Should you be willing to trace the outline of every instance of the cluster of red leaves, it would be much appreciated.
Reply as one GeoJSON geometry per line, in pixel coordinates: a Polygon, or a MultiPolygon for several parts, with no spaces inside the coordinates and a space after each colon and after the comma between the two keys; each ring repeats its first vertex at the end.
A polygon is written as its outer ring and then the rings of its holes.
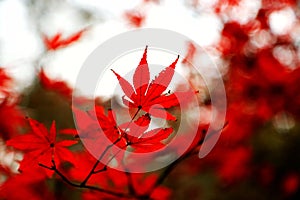
{"type": "MultiPolygon", "coordinates": [[[[187,102],[194,92],[166,92],[173,77],[178,58],[151,80],[146,47],[142,57],[133,75],[132,84],[112,69],[124,93],[122,98],[124,105],[130,110],[131,116],[128,122],[117,123],[121,116],[116,115],[115,111],[97,105],[93,110],[97,113],[94,117],[91,111],[83,111],[73,107],[78,125],[77,130],[71,128],[60,130],[58,135],[54,121],[48,130],[44,124],[30,118],[28,120],[30,131],[24,134],[23,131],[27,129],[24,123],[25,119],[17,106],[17,102],[9,103],[6,97],[0,105],[0,133],[7,146],[12,146],[11,151],[19,150],[24,154],[24,158],[19,162],[19,174],[12,174],[8,168],[0,165],[0,171],[6,174],[8,179],[0,188],[0,198],[9,199],[49,199],[62,198],[50,189],[45,180],[52,180],[54,186],[60,187],[62,180],[73,187],[85,188],[80,195],[84,199],[170,199],[171,191],[165,187],[156,185],[160,182],[161,175],[157,174],[139,174],[127,173],[115,170],[100,162],[100,159],[111,161],[111,157],[121,160],[125,154],[113,150],[101,138],[106,137],[118,148],[136,153],[145,153],[157,151],[166,146],[166,141],[175,130],[171,127],[163,127],[150,130],[150,124],[153,117],[176,122],[176,117],[170,112],[170,108],[181,106],[180,98],[184,97],[187,102]],[[80,135],[81,142],[93,147],[92,151],[98,153],[98,160],[83,148],[82,144],[78,139],[80,135]]],[[[290,45],[295,52],[298,47],[287,34],[282,37],[274,35],[269,28],[268,19],[269,14],[276,10],[289,6],[295,6],[297,1],[289,0],[268,1],[264,0],[255,20],[245,24],[228,20],[224,25],[218,47],[223,59],[229,63],[228,72],[225,77],[228,97],[228,112],[227,116],[228,124],[224,130],[218,144],[208,157],[202,160],[192,160],[185,162],[188,166],[185,172],[198,173],[206,169],[214,169],[221,182],[227,185],[233,185],[248,178],[254,173],[258,174],[259,183],[265,187],[271,186],[276,179],[280,180],[280,188],[284,193],[283,197],[290,198],[299,191],[300,173],[294,168],[291,172],[287,168],[279,177],[275,177],[277,168],[267,161],[258,166],[253,165],[254,149],[250,141],[263,125],[273,120],[274,116],[283,113],[287,113],[297,120],[300,119],[300,100],[299,89],[300,72],[299,67],[292,69],[282,64],[274,54],[275,46],[290,45]],[[274,40],[273,44],[260,48],[254,48],[250,50],[253,34],[261,30],[268,31],[274,40]]],[[[46,50],[55,51],[74,43],[80,39],[86,30],[82,30],[64,39],[60,32],[52,37],[43,37],[46,50]]],[[[42,69],[39,74],[39,79],[43,88],[54,91],[70,100],[72,91],[63,81],[51,80],[42,69]]],[[[197,151],[206,134],[208,125],[201,124],[195,139],[183,157],[197,151]]],[[[145,15],[138,11],[125,13],[126,18],[136,27],[142,26],[145,20],[145,15]]],[[[8,84],[11,80],[4,70],[0,68],[0,91],[5,97],[9,96],[8,84]]],[[[214,11],[218,14],[224,10],[239,5],[240,1],[234,0],[218,1],[214,11]]],[[[194,44],[189,43],[187,53],[182,63],[187,65],[196,58],[197,50],[194,44]]]]}
{"type": "MultiPolygon", "coordinates": [[[[104,136],[121,149],[125,149],[129,146],[134,149],[135,152],[149,152],[158,150],[164,146],[163,140],[169,137],[169,135],[173,132],[173,128],[156,128],[148,131],[151,119],[149,114],[141,115],[138,119],[128,122],[123,123],[118,125],[116,122],[116,115],[112,110],[108,110],[108,114],[105,115],[103,107],[97,106],[95,107],[97,119],[93,119],[88,112],[84,112],[78,109],[74,109],[76,120],[79,126],[80,137],[88,146],[96,148],[93,150],[102,153],[108,144],[105,144],[101,138],[104,136]],[[102,128],[99,131],[99,125],[102,128]]],[[[76,130],[69,130],[71,129],[63,131],[70,133],[74,135],[78,133],[76,130]]]]}
{"type": "MultiPolygon", "coordinates": [[[[157,151],[165,146],[165,141],[173,132],[173,128],[169,127],[165,128],[156,128],[149,130],[150,123],[153,116],[163,118],[167,120],[175,120],[176,118],[161,108],[170,108],[180,105],[177,96],[184,95],[192,95],[192,92],[168,93],[164,93],[172,79],[178,58],[168,67],[161,72],[154,80],[150,81],[150,74],[147,59],[147,46],[142,58],[138,66],[135,71],[133,79],[133,86],[118,74],[113,71],[117,77],[127,99],[123,98],[123,103],[136,113],[129,121],[121,124],[117,124],[116,115],[113,110],[106,110],[101,106],[95,106],[96,117],[92,117],[92,111],[83,111],[73,108],[79,126],[78,130],[72,129],[62,129],[58,135],[54,121],[48,130],[45,125],[33,119],[28,118],[29,132],[18,135],[6,141],[6,145],[11,147],[24,153],[24,157],[19,163],[19,170],[21,174],[12,176],[0,189],[4,198],[18,198],[17,194],[14,195],[10,194],[13,184],[23,184],[23,188],[31,188],[34,184],[38,184],[42,180],[52,178],[54,173],[63,180],[78,187],[94,187],[86,184],[100,185],[102,190],[112,191],[113,195],[109,192],[102,193],[87,191],[83,193],[83,198],[90,199],[108,196],[107,197],[111,198],[115,195],[118,199],[127,193],[132,197],[150,197],[154,199],[165,199],[170,195],[170,191],[163,187],[159,187],[156,183],[159,177],[155,174],[147,176],[116,171],[101,163],[99,159],[103,159],[112,155],[113,157],[123,159],[124,153],[113,152],[109,147],[111,143],[122,149],[129,149],[137,153],[144,153],[157,151]],[[93,146],[100,156],[98,161],[86,151],[70,151],[70,147],[78,143],[78,131],[82,141],[90,146],[93,146]],[[112,142],[106,145],[100,138],[106,137],[112,142]],[[31,176],[34,176],[38,179],[25,180],[31,176]],[[111,150],[109,155],[106,155],[107,150],[111,150]],[[77,185],[71,181],[82,183],[77,185]],[[68,140],[70,133],[73,137],[68,140]],[[156,107],[159,103],[162,107],[156,107]],[[71,166],[71,168],[65,168],[65,166],[71,166]],[[110,183],[114,184],[113,188],[110,183]]],[[[62,81],[58,81],[49,79],[42,68],[39,74],[40,84],[44,89],[54,91],[61,95],[70,99],[72,90],[62,81]]],[[[33,193],[30,195],[24,192],[23,195],[29,198],[38,199],[43,197],[39,194],[33,193]]],[[[61,45],[55,45],[60,40],[53,38],[51,50],[56,50],[61,45]]],[[[42,190],[38,192],[45,192],[47,195],[49,191],[42,190]]]]}
{"type": "MultiPolygon", "coordinates": [[[[5,165],[5,163],[0,162],[0,174],[1,178],[6,177],[8,180],[1,186],[0,191],[0,199],[24,199],[24,197],[32,199],[40,199],[44,197],[50,196],[48,190],[48,189],[44,183],[45,175],[41,175],[40,171],[43,170],[36,166],[33,168],[36,170],[31,172],[33,173],[16,175],[12,171],[10,165],[5,165]],[[34,187],[40,187],[41,192],[35,191],[34,187]],[[18,192],[16,192],[16,188],[18,188],[18,192]]],[[[0,139],[6,141],[15,136],[19,135],[20,131],[25,125],[25,119],[22,112],[18,106],[18,102],[13,98],[10,97],[15,95],[10,93],[11,89],[8,83],[12,80],[7,74],[4,69],[0,68],[0,88],[1,92],[4,92],[3,99],[0,103],[0,139]]],[[[2,158],[7,153],[11,153],[9,149],[6,149],[4,153],[4,147],[1,147],[2,158]]]]}
{"type": "MultiPolygon", "coordinates": [[[[279,60],[285,56],[284,54],[278,56],[274,52],[277,47],[285,47],[291,50],[291,57],[299,52],[299,48],[294,38],[288,33],[285,35],[278,35],[274,34],[269,26],[269,17],[272,12],[288,7],[298,10],[295,6],[296,1],[286,1],[262,1],[262,7],[258,12],[256,18],[244,24],[234,20],[227,19],[221,32],[221,38],[216,48],[221,54],[222,58],[228,65],[228,72],[225,77],[228,102],[227,116],[228,126],[223,130],[220,138],[216,146],[209,155],[200,162],[193,160],[186,163],[186,167],[193,173],[209,171],[213,168],[223,184],[224,191],[238,189],[234,187],[240,183],[255,182],[262,187],[279,188],[279,198],[296,199],[299,197],[299,169],[295,170],[296,161],[284,164],[282,160],[276,160],[279,164],[269,157],[261,154],[257,155],[258,147],[253,144],[257,139],[258,135],[265,126],[271,124],[276,116],[286,113],[298,124],[300,111],[300,101],[299,94],[300,88],[298,83],[300,79],[299,59],[294,57],[288,66],[279,60]],[[256,41],[255,35],[261,32],[267,33],[265,40],[270,42],[263,45],[260,44],[255,46],[256,41]],[[266,158],[261,163],[256,160],[262,157],[266,158]],[[257,173],[261,175],[257,177],[252,176],[257,173]]],[[[229,9],[238,5],[240,1],[219,1],[219,5],[215,11],[219,14],[221,9],[229,9]]],[[[195,59],[194,51],[190,44],[187,47],[186,62],[183,64],[188,65],[188,61],[195,59]]],[[[288,146],[288,142],[285,137],[281,142],[288,146]]],[[[272,144],[271,134],[268,143],[272,144]]],[[[294,157],[291,155],[285,155],[282,157],[290,157],[294,157]]],[[[290,151],[294,152],[296,150],[289,147],[290,151]]],[[[292,137],[287,133],[286,137],[292,137]]]]}

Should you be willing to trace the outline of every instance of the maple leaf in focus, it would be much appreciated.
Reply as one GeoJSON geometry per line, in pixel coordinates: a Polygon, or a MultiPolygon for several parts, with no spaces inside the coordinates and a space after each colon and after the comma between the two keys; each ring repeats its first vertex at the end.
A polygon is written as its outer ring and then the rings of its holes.
{"type": "MultiPolygon", "coordinates": [[[[21,150],[25,152],[24,158],[21,162],[19,170],[21,171],[26,168],[31,166],[33,164],[41,164],[46,165],[51,167],[53,159],[58,166],[62,161],[68,161],[72,163],[74,159],[73,158],[73,154],[66,148],[73,145],[77,143],[77,141],[70,140],[56,141],[56,129],[55,122],[53,122],[49,131],[46,128],[43,124],[36,121],[32,119],[28,119],[32,132],[27,134],[18,136],[10,140],[8,140],[6,144],[15,148],[21,150]]],[[[50,175],[52,175],[54,171],[46,170],[50,175]]]]}
{"type": "Polygon", "coordinates": [[[110,109],[108,111],[107,116],[105,115],[104,110],[102,107],[98,106],[96,106],[96,113],[98,122],[106,136],[113,142],[115,142],[120,136],[120,132],[119,132],[117,124],[115,120],[115,116],[114,112],[110,109]]]}
{"type": "Polygon", "coordinates": [[[162,141],[166,139],[173,133],[173,128],[157,128],[147,131],[149,127],[151,118],[150,118],[149,114],[146,114],[140,117],[132,123],[131,122],[125,123],[119,126],[121,131],[123,132],[124,137],[126,140],[127,146],[129,146],[133,148],[135,153],[142,153],[155,151],[160,149],[164,147],[165,145],[162,141]]]}
{"type": "Polygon", "coordinates": [[[136,108],[144,111],[155,117],[162,118],[169,120],[176,120],[176,118],[169,113],[163,110],[180,104],[177,97],[178,93],[168,94],[162,94],[167,88],[171,81],[173,77],[175,68],[179,58],[179,55],[177,58],[171,65],[167,67],[162,71],[150,82],[150,74],[148,65],[147,60],[147,46],[144,51],[143,56],[139,64],[134,73],[133,78],[133,86],[125,79],[113,70],[112,71],[116,76],[122,89],[125,94],[122,99],[124,104],[128,106],[131,109],[136,108]],[[127,98],[126,100],[125,95],[127,98]]]}
{"type": "Polygon", "coordinates": [[[65,47],[77,41],[81,38],[83,34],[86,30],[87,29],[83,29],[83,30],[77,32],[66,38],[62,38],[62,33],[58,33],[55,35],[51,37],[43,36],[44,43],[47,49],[50,50],[56,50],[60,48],[65,47]]]}
{"type": "Polygon", "coordinates": [[[164,147],[165,145],[162,141],[168,138],[173,131],[173,128],[169,127],[171,128],[157,128],[144,133],[143,137],[137,137],[129,135],[127,136],[128,140],[128,145],[130,145],[133,149],[134,147],[134,152],[141,153],[146,153],[158,150],[164,147]]]}
{"type": "MultiPolygon", "coordinates": [[[[110,108],[107,112],[107,116],[104,112],[104,110],[102,106],[95,106],[96,116],[97,117],[96,121],[97,125],[99,124],[102,130],[97,132],[104,133],[105,135],[109,140],[120,148],[125,148],[126,146],[126,144],[124,140],[117,141],[122,137],[122,136],[116,121],[115,119],[116,119],[115,113],[110,108]],[[116,143],[114,142],[119,141],[116,143]]],[[[91,121],[90,123],[93,124],[92,126],[96,125],[94,124],[96,123],[91,121]]],[[[95,135],[95,133],[90,133],[90,137],[92,135],[95,135]]]]}
{"type": "Polygon", "coordinates": [[[122,136],[120,131],[116,123],[114,113],[112,110],[108,110],[106,115],[104,108],[101,106],[95,106],[95,110],[94,110],[84,111],[80,109],[73,107],[73,113],[75,114],[77,129],[75,130],[70,129],[62,131],[66,134],[70,134],[76,137],[77,133],[84,145],[88,147],[89,151],[97,157],[101,156],[102,152],[104,152],[107,147],[108,146],[113,143],[117,148],[111,148],[108,154],[102,155],[102,162],[110,160],[110,155],[114,155],[118,154],[117,157],[122,157],[123,153],[118,153],[119,149],[126,149],[126,141],[122,136]],[[95,116],[93,113],[95,112],[95,116]],[[105,140],[108,139],[109,141],[105,140]]]}

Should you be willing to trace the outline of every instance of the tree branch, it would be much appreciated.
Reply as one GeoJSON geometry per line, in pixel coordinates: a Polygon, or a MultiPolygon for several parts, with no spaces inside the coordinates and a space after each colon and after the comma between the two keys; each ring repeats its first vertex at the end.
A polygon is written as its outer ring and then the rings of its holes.
{"type": "Polygon", "coordinates": [[[125,193],[117,192],[109,190],[108,190],[94,186],[90,185],[86,185],[78,184],[74,183],[68,179],[65,175],[58,170],[56,166],[54,161],[52,161],[53,165],[52,167],[49,167],[45,165],[41,164],[38,165],[40,166],[53,171],[58,175],[60,176],[62,180],[71,186],[78,188],[90,189],[93,190],[104,193],[118,197],[132,198],[133,196],[129,194],[125,193]]]}

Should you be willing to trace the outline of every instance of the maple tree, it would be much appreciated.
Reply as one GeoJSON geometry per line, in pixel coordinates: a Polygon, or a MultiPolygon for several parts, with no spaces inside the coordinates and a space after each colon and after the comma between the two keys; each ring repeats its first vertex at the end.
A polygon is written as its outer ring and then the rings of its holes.
{"type": "MultiPolygon", "coordinates": [[[[111,109],[111,100],[99,98],[77,97],[78,106],[72,105],[72,94],[76,88],[72,88],[63,80],[54,79],[48,75],[41,58],[33,64],[38,65],[35,78],[30,89],[18,95],[13,89],[14,80],[5,68],[0,68],[0,142],[1,146],[0,159],[0,199],[195,199],[299,199],[300,195],[299,131],[300,109],[299,83],[300,78],[298,37],[292,33],[299,31],[299,21],[297,1],[289,0],[261,1],[260,7],[248,21],[239,21],[234,14],[238,9],[245,9],[242,1],[232,0],[214,2],[209,10],[222,21],[220,40],[211,46],[208,51],[219,58],[226,69],[223,74],[228,104],[226,123],[223,128],[208,133],[210,114],[214,107],[210,98],[208,88],[203,87],[201,78],[193,68],[193,62],[201,58],[200,49],[191,41],[186,43],[185,55],[175,56],[170,65],[166,67],[151,80],[152,67],[148,62],[151,46],[146,46],[131,79],[125,79],[123,74],[111,69],[122,91],[121,106],[111,109]],[[190,138],[190,126],[196,126],[197,132],[188,148],[174,161],[164,168],[157,171],[145,173],[134,173],[127,169],[125,163],[133,160],[132,154],[145,155],[165,149],[174,154],[179,154],[182,147],[190,138]],[[270,25],[271,14],[289,8],[295,15],[294,27],[282,34],[276,33],[270,25]],[[220,139],[214,149],[205,158],[199,159],[197,156],[205,138],[222,131],[220,139]],[[192,89],[182,90],[179,84],[173,92],[169,89],[179,64],[186,71],[185,75],[192,89]],[[195,106],[191,99],[196,96],[201,109],[200,124],[193,124],[188,120],[194,116],[190,113],[195,106]],[[151,125],[155,120],[166,121],[164,125],[157,127],[151,125]],[[176,135],[181,125],[184,129],[185,135],[176,135]],[[175,137],[179,138],[168,150],[168,146],[175,137]],[[114,169],[116,165],[124,171],[114,169]],[[131,115],[124,116],[125,111],[131,115]],[[104,138],[108,139],[109,143],[105,142],[104,138]]],[[[40,36],[45,57],[80,42],[90,29],[84,28],[66,37],[61,31],[49,37],[41,31],[40,36]]],[[[159,7],[160,1],[144,0],[139,5],[123,15],[125,22],[130,21],[130,26],[143,27],[148,16],[144,9],[152,3],[159,7]]],[[[196,15],[203,9],[200,1],[191,0],[187,3],[196,15]]],[[[135,168],[145,170],[153,164],[153,159],[147,158],[135,168]]],[[[167,155],[158,155],[157,160],[167,155]]]]}

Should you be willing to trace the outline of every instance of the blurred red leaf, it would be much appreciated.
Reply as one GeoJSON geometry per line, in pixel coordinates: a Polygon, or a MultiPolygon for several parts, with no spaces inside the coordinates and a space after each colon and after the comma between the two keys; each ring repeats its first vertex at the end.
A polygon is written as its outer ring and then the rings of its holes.
{"type": "Polygon", "coordinates": [[[188,66],[192,65],[192,63],[194,59],[197,49],[195,45],[191,42],[189,42],[187,46],[188,46],[187,49],[187,53],[182,62],[184,64],[188,65],[188,66]]]}
{"type": "Polygon", "coordinates": [[[244,147],[238,147],[240,148],[229,150],[223,154],[224,158],[223,157],[223,162],[219,170],[219,174],[220,176],[225,182],[230,183],[241,180],[241,178],[243,178],[250,173],[250,169],[248,168],[251,156],[252,151],[244,147]]]}
{"type": "Polygon", "coordinates": [[[248,34],[249,30],[246,25],[240,25],[239,23],[235,22],[230,22],[225,24],[224,23],[224,27],[222,31],[222,36],[219,47],[224,56],[229,56],[231,55],[243,53],[245,45],[249,39],[249,38],[248,34]]]}
{"type": "Polygon", "coordinates": [[[299,175],[296,173],[291,173],[287,175],[284,179],[283,184],[282,182],[282,187],[284,191],[287,195],[291,195],[295,193],[299,189],[300,183],[299,175]]]}
{"type": "Polygon", "coordinates": [[[84,29],[82,30],[77,32],[73,34],[66,38],[62,38],[62,33],[58,33],[55,35],[51,37],[43,36],[44,43],[47,49],[50,50],[57,50],[57,49],[65,47],[79,40],[86,31],[86,29],[84,29]]]}
{"type": "Polygon", "coordinates": [[[262,8],[266,9],[275,10],[281,9],[288,6],[293,6],[297,5],[297,0],[262,0],[262,8]]]}
{"type": "Polygon", "coordinates": [[[52,80],[48,77],[43,69],[42,69],[39,74],[40,83],[45,89],[54,91],[60,94],[65,97],[70,98],[71,98],[73,90],[68,86],[66,82],[57,80],[52,80]]]}
{"type": "Polygon", "coordinates": [[[43,169],[41,167],[37,166],[31,166],[31,169],[25,173],[18,174],[13,176],[7,180],[4,184],[0,186],[0,199],[10,199],[14,200],[21,199],[26,199],[35,200],[48,199],[50,200],[55,199],[54,196],[49,190],[50,189],[46,183],[46,176],[43,169]]]}
{"type": "Polygon", "coordinates": [[[142,195],[141,196],[149,193],[149,191],[151,191],[150,198],[150,199],[157,200],[162,200],[169,199],[171,194],[170,188],[169,190],[168,188],[162,186],[155,188],[152,192],[151,190],[152,188],[156,182],[158,178],[158,176],[157,174],[153,174],[145,176],[144,174],[133,174],[131,175],[133,186],[138,195],[142,195]]]}
{"type": "Polygon", "coordinates": [[[21,110],[17,107],[17,103],[16,102],[12,103],[10,103],[5,99],[4,101],[0,103],[0,134],[3,139],[6,140],[18,134],[19,133],[19,129],[25,125],[25,119],[21,110]]]}
{"type": "Polygon", "coordinates": [[[133,11],[129,11],[125,12],[125,17],[130,23],[131,24],[135,27],[141,27],[145,21],[145,15],[144,15],[138,11],[136,10],[131,10],[133,11]]]}
{"type": "Polygon", "coordinates": [[[12,80],[10,76],[8,76],[8,75],[5,70],[6,69],[0,68],[0,92],[5,93],[6,95],[9,84],[11,81],[12,80]]]}

